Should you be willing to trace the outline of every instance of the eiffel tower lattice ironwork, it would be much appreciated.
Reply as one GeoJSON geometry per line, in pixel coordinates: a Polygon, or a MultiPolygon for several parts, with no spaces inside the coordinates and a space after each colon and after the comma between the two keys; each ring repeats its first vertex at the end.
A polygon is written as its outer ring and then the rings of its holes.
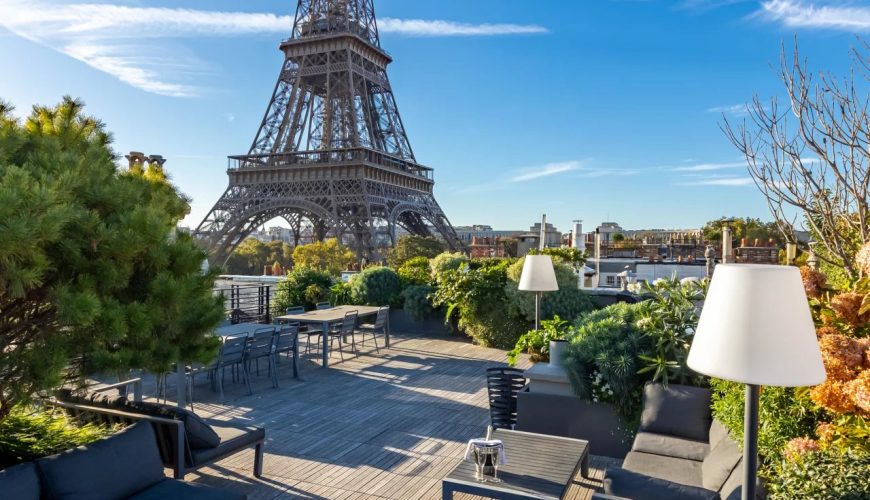
{"type": "Polygon", "coordinates": [[[417,163],[402,123],[386,70],[392,58],[381,48],[372,0],[299,0],[291,37],[279,46],[286,57],[273,95],[249,154],[229,157],[229,186],[195,232],[209,247],[212,263],[222,264],[237,245],[259,227],[275,217],[287,220],[298,244],[304,227],[312,229],[316,239],[333,236],[355,249],[360,257],[379,259],[384,248],[395,245],[397,226],[413,234],[429,236],[433,229],[455,251],[463,246],[433,195],[433,170],[417,163]]]}

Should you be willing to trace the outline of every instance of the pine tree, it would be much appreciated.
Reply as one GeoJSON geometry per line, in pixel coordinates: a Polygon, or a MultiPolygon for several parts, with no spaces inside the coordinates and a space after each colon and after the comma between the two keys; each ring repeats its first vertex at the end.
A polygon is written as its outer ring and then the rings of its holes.
{"type": "Polygon", "coordinates": [[[161,175],[139,169],[132,171],[118,169],[115,155],[110,148],[111,138],[100,121],[83,115],[83,102],[67,97],[56,107],[35,106],[23,126],[11,116],[11,107],[0,102],[0,420],[18,403],[28,400],[37,392],[58,386],[67,377],[142,368],[155,372],[165,372],[177,361],[205,360],[214,355],[218,341],[209,333],[225,314],[220,300],[211,293],[216,273],[202,273],[201,264],[206,255],[189,236],[176,231],[176,225],[190,210],[186,199],[161,175]]]}

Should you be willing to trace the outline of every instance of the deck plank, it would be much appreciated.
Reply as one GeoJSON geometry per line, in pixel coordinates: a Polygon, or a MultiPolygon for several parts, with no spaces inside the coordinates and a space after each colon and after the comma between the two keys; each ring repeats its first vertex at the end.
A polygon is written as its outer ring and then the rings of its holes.
{"type": "MultiPolygon", "coordinates": [[[[263,479],[255,479],[251,474],[253,451],[244,452],[189,474],[187,480],[225,487],[248,494],[251,499],[299,498],[304,499],[440,499],[441,481],[461,460],[467,439],[483,436],[489,418],[485,379],[485,368],[505,365],[505,352],[479,347],[457,338],[394,335],[391,348],[375,353],[373,346],[364,346],[356,356],[346,353],[344,362],[334,353],[328,370],[319,368],[317,355],[307,356],[301,367],[302,381],[292,379],[289,362],[279,364],[280,388],[272,388],[264,367],[252,380],[254,394],[248,397],[243,385],[226,377],[224,402],[212,391],[204,377],[196,381],[194,396],[196,412],[203,417],[263,426],[268,430],[263,479]]],[[[600,486],[604,468],[613,462],[609,459],[591,456],[589,478],[575,477],[567,497],[573,500],[586,500],[600,486]]],[[[519,367],[527,367],[528,361],[522,360],[519,367]]]]}

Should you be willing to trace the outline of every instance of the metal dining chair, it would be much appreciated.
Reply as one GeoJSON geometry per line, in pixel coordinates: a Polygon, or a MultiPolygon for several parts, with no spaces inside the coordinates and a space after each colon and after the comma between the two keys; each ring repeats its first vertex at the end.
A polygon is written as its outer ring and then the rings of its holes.
{"type": "Polygon", "coordinates": [[[259,375],[259,360],[266,358],[269,363],[269,374],[272,380],[273,387],[277,387],[277,381],[275,365],[275,359],[273,355],[276,328],[271,326],[256,329],[248,339],[248,345],[244,355],[243,369],[248,390],[249,395],[252,394],[250,379],[250,369],[253,362],[257,362],[257,372],[259,375]]]}
{"type": "Polygon", "coordinates": [[[185,367],[187,398],[191,411],[195,411],[194,406],[193,391],[193,387],[196,375],[206,373],[212,386],[212,390],[214,390],[217,380],[217,367],[220,360],[223,347],[223,343],[219,349],[217,358],[213,362],[203,365],[192,364],[185,367]]]}
{"type": "Polygon", "coordinates": [[[234,368],[237,366],[242,366],[242,375],[245,379],[246,384],[250,386],[249,382],[247,379],[247,373],[243,366],[248,344],[248,337],[245,335],[237,335],[239,336],[226,337],[221,348],[219,357],[214,367],[214,376],[216,377],[221,401],[224,397],[223,388],[223,381],[226,368],[234,368]]]}
{"type": "MultiPolygon", "coordinates": [[[[305,353],[308,354],[311,348],[311,336],[317,336],[319,340],[322,333],[320,328],[309,325],[299,325],[297,322],[298,328],[298,335],[306,335],[306,348],[305,353]]],[[[306,312],[303,306],[293,306],[286,309],[286,315],[294,315],[303,314],[306,312]]],[[[319,351],[319,341],[315,346],[315,352],[319,351]]]]}
{"type": "MultiPolygon", "coordinates": [[[[285,354],[292,353],[291,360],[293,364],[293,374],[294,378],[298,378],[298,345],[299,323],[293,323],[288,325],[283,326],[275,332],[274,349],[272,355],[275,359],[273,365],[276,369],[281,354],[285,354]]],[[[274,379],[277,387],[277,372],[274,379]]]]}
{"type": "Polygon", "coordinates": [[[329,332],[330,340],[330,350],[332,350],[333,342],[337,338],[339,342],[339,352],[342,360],[344,360],[342,346],[347,336],[351,336],[352,352],[355,351],[354,331],[356,327],[358,312],[354,310],[346,313],[342,321],[335,330],[329,332]]]}
{"type": "Polygon", "coordinates": [[[365,336],[368,332],[371,336],[377,351],[379,354],[379,349],[376,337],[376,332],[380,332],[385,335],[386,335],[387,322],[390,310],[389,306],[385,306],[378,309],[377,315],[374,323],[361,323],[357,329],[361,335],[361,345],[365,345],[365,336]]]}
{"type": "Polygon", "coordinates": [[[330,309],[333,307],[330,302],[321,302],[316,304],[316,309],[319,310],[330,309]]]}

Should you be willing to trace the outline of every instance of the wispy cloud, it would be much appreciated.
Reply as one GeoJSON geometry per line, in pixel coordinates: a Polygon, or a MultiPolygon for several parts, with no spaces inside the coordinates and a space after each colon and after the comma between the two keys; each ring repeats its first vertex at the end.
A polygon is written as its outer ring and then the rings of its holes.
{"type": "Polygon", "coordinates": [[[698,164],[672,167],[666,167],[669,171],[686,173],[699,172],[710,172],[728,169],[744,167],[746,166],[746,162],[731,162],[729,163],[702,163],[698,164]]]}
{"type": "Polygon", "coordinates": [[[870,6],[860,6],[840,2],[836,3],[826,2],[821,3],[796,0],[768,0],[762,2],[760,10],[756,13],[757,17],[782,24],[791,28],[806,28],[829,29],[853,32],[861,32],[870,31],[870,6]]]}
{"type": "Polygon", "coordinates": [[[389,18],[384,18],[378,21],[378,28],[381,33],[392,33],[410,36],[486,36],[544,34],[549,33],[548,28],[538,25],[500,24],[472,24],[438,20],[401,19],[389,18]]]}
{"type": "Polygon", "coordinates": [[[718,186],[733,187],[748,186],[753,184],[752,178],[748,177],[715,177],[711,178],[700,179],[692,181],[681,182],[680,185],[691,186],[718,186]]]}
{"type": "Polygon", "coordinates": [[[732,187],[746,186],[753,184],[751,177],[732,171],[736,169],[746,169],[747,165],[745,161],[735,161],[731,162],[712,162],[685,164],[659,168],[672,173],[674,186],[709,186],[732,187]]]}
{"type": "Polygon", "coordinates": [[[581,168],[581,162],[577,161],[563,162],[553,163],[522,169],[513,176],[509,178],[509,182],[522,182],[578,170],[581,168]]]}
{"type": "Polygon", "coordinates": [[[723,114],[735,116],[745,116],[750,113],[750,109],[748,105],[744,104],[737,104],[733,105],[712,107],[705,110],[710,113],[723,114]]]}
{"type": "Polygon", "coordinates": [[[707,10],[714,9],[740,3],[746,3],[754,0],[684,0],[680,3],[680,7],[693,10],[698,10],[702,11],[707,10]]]}
{"type": "MultiPolygon", "coordinates": [[[[174,8],[134,7],[119,5],[86,3],[70,4],[23,0],[0,0],[0,26],[17,35],[63,53],[136,88],[156,94],[179,97],[189,97],[199,95],[203,90],[194,83],[208,65],[178,44],[178,40],[187,38],[240,36],[261,34],[287,36],[292,28],[293,16],[268,13],[214,11],[174,8]]],[[[409,20],[385,18],[379,22],[380,32],[412,36],[489,36],[548,33],[547,28],[536,25],[500,24],[471,24],[440,20],[409,20]]]]}
{"type": "Polygon", "coordinates": [[[592,178],[609,177],[626,177],[636,175],[640,173],[640,171],[635,169],[609,168],[583,168],[579,176],[592,178]]]}
{"type": "Polygon", "coordinates": [[[458,191],[464,194],[510,189],[514,185],[521,182],[525,182],[562,175],[568,175],[572,178],[589,178],[626,177],[639,174],[640,170],[624,168],[596,167],[590,165],[594,160],[589,159],[585,160],[576,160],[560,162],[553,162],[545,164],[517,169],[510,173],[508,177],[477,184],[470,184],[457,187],[458,191]]]}

